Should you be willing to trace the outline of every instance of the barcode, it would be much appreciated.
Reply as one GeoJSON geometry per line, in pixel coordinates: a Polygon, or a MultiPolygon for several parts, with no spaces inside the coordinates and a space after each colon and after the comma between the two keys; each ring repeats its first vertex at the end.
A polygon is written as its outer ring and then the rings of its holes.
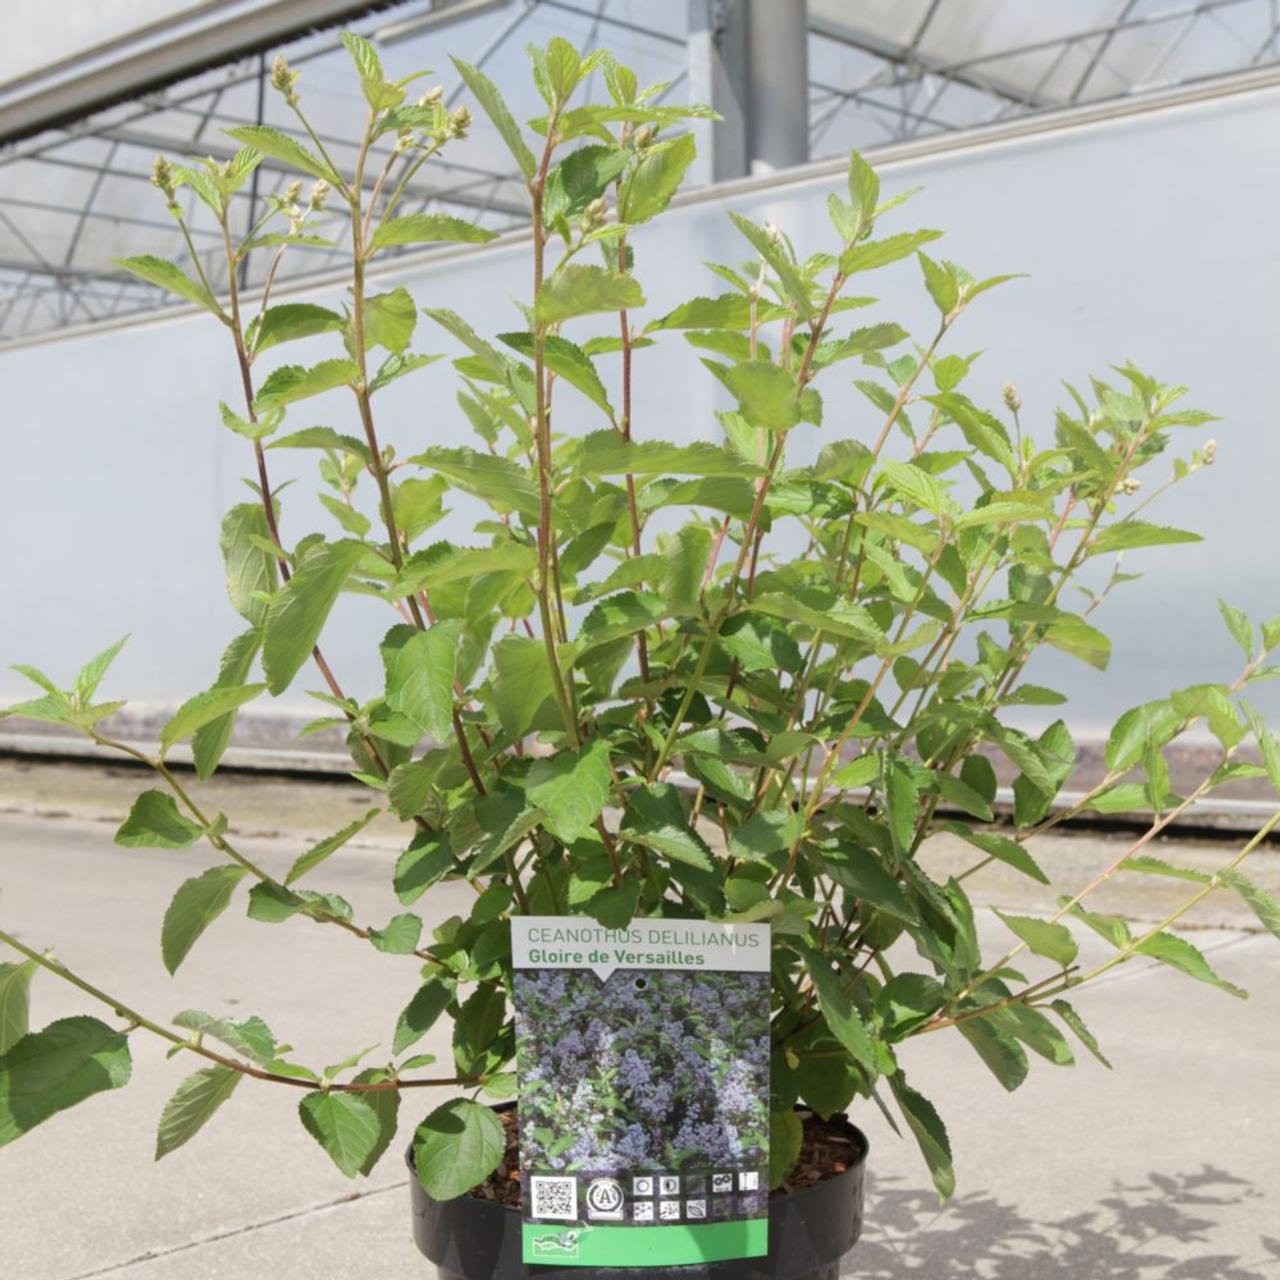
{"type": "Polygon", "coordinates": [[[578,1220],[577,1200],[577,1183],[574,1177],[546,1177],[534,1176],[530,1178],[532,1203],[531,1217],[535,1219],[574,1221],[578,1220]]]}

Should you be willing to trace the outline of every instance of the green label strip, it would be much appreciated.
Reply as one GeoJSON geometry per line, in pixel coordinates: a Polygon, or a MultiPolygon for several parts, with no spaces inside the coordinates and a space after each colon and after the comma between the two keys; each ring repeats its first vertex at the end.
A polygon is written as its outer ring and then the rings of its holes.
{"type": "Polygon", "coordinates": [[[615,1225],[589,1226],[523,1223],[523,1261],[527,1264],[549,1266],[612,1266],[645,1267],[670,1266],[765,1256],[768,1250],[768,1218],[701,1224],[676,1224],[645,1226],[615,1225]]]}

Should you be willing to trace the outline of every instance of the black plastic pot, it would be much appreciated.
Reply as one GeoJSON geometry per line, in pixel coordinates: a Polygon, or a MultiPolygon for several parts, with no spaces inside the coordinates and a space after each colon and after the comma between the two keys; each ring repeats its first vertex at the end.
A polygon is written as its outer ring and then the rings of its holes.
{"type": "MultiPolygon", "coordinates": [[[[663,1268],[594,1268],[528,1265],[522,1261],[522,1216],[519,1210],[467,1195],[443,1203],[426,1194],[416,1176],[410,1177],[414,1238],[420,1250],[439,1270],[440,1280],[585,1280],[586,1276],[615,1277],[619,1280],[802,1280],[837,1280],[840,1260],[857,1243],[862,1227],[867,1139],[843,1116],[832,1120],[856,1140],[861,1154],[846,1172],[795,1193],[769,1199],[769,1253],[763,1257],[663,1268]]],[[[406,1159],[413,1170],[412,1149],[406,1159]]]]}

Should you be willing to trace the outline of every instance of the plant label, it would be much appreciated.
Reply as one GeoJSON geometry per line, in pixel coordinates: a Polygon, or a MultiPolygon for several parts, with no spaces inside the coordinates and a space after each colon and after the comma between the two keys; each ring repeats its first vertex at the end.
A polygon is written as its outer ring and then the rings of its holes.
{"type": "Polygon", "coordinates": [[[616,931],[585,917],[514,917],[512,923],[516,1044],[519,1090],[524,1262],[531,1264],[592,1267],[666,1267],[765,1255],[768,1249],[769,1011],[769,929],[765,925],[641,918],[616,931]]]}

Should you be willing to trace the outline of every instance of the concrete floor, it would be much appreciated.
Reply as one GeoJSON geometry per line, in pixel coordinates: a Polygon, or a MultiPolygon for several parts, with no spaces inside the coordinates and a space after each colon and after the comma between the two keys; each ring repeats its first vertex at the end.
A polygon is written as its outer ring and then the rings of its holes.
{"type": "MultiPolygon", "coordinates": [[[[947,1119],[956,1153],[960,1192],[940,1211],[913,1144],[896,1139],[873,1109],[855,1115],[873,1142],[866,1237],[849,1259],[848,1276],[948,1280],[1280,1280],[1280,947],[1224,894],[1197,917],[1197,940],[1221,974],[1254,992],[1245,1003],[1152,964],[1125,966],[1077,1001],[1117,1068],[1110,1074],[1089,1059],[1069,1071],[1039,1063],[1018,1093],[1008,1097],[958,1035],[946,1033],[911,1042],[902,1053],[912,1079],[947,1119]]],[[[411,1246],[405,1175],[390,1153],[368,1181],[347,1182],[306,1135],[282,1089],[249,1081],[194,1141],[157,1165],[152,1162],[155,1123],[168,1094],[194,1064],[166,1061],[162,1045],[138,1035],[132,1084],[59,1116],[0,1154],[0,1275],[15,1280],[209,1280],[430,1277],[433,1271],[411,1246]]],[[[309,1062],[337,1061],[354,1048],[389,1040],[396,1016],[416,987],[416,965],[302,920],[269,929],[228,910],[172,979],[159,963],[159,921],[171,890],[209,860],[201,851],[125,850],[111,844],[111,830],[144,782],[134,771],[0,762],[0,923],[38,948],[55,944],[61,960],[157,1020],[191,1007],[241,1016],[257,1012],[309,1062]]],[[[308,839],[340,826],[361,800],[354,788],[233,780],[220,781],[209,802],[234,814],[246,849],[281,873],[308,839]]],[[[323,885],[351,899],[362,922],[382,923],[399,909],[388,885],[399,838],[394,825],[376,826],[326,865],[323,885]]],[[[1121,848],[1111,839],[1075,835],[1041,843],[1037,854],[1074,885],[1109,863],[1121,848]]],[[[1133,878],[1113,891],[1112,907],[1156,919],[1181,882],[1133,878]]],[[[90,1009],[76,992],[42,975],[33,992],[35,1023],[90,1009]]],[[[1040,906],[1022,881],[995,874],[973,880],[977,898],[1029,912],[1040,906]]],[[[1223,843],[1167,843],[1159,856],[1212,868],[1230,855],[1223,843]]],[[[430,923],[465,905],[469,890],[455,886],[417,905],[430,923]]],[[[410,1094],[402,1110],[401,1147],[432,1102],[410,1094]]],[[[1254,875],[1274,888],[1280,880],[1280,855],[1263,852],[1254,875]]],[[[989,911],[981,928],[994,956],[1008,936],[989,911]]],[[[956,848],[942,841],[928,855],[941,866],[961,865],[956,848]]],[[[447,1033],[438,1028],[420,1047],[448,1061],[447,1033]]]]}

